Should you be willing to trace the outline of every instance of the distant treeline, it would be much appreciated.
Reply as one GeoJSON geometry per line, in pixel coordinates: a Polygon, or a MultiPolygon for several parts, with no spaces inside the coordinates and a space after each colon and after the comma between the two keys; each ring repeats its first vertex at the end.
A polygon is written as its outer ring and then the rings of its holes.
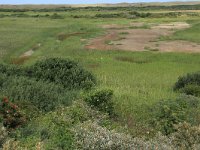
{"type": "MultiPolygon", "coordinates": [[[[96,13],[89,15],[81,15],[83,14],[77,15],[72,15],[69,17],[76,18],[87,18],[91,19],[102,18],[124,18],[129,19],[146,18],[155,18],[172,17],[179,17],[184,15],[185,16],[200,16],[200,13],[196,12],[176,12],[158,13],[153,13],[147,12],[147,13],[135,11],[131,11],[127,12],[111,13],[102,13],[94,14],[96,13]]],[[[0,18],[8,17],[25,18],[42,18],[59,19],[63,19],[67,16],[58,13],[48,14],[39,14],[41,13],[34,14],[30,14],[22,12],[14,12],[16,13],[6,14],[0,14],[0,18]]]]}
{"type": "Polygon", "coordinates": [[[99,11],[119,10],[124,11],[131,11],[136,10],[134,11],[145,10],[200,10],[200,4],[196,4],[198,5],[182,5],[164,6],[143,6],[141,5],[140,7],[136,6],[118,7],[81,7],[77,8],[73,7],[68,7],[50,8],[46,8],[38,9],[40,8],[20,9],[16,8],[12,9],[0,8],[0,12],[25,12],[29,11],[40,12],[56,12],[69,11],[82,10],[99,11]]]}
{"type": "Polygon", "coordinates": [[[7,14],[0,14],[0,18],[9,17],[25,18],[43,18],[44,17],[52,19],[64,19],[64,16],[60,15],[56,13],[52,14],[53,15],[46,14],[42,15],[40,14],[36,14],[32,15],[24,13],[20,12],[22,13],[17,12],[19,13],[7,14]]]}
{"type": "Polygon", "coordinates": [[[129,11],[131,12],[117,13],[105,13],[93,15],[71,15],[71,17],[76,18],[125,18],[129,19],[146,18],[155,18],[172,17],[179,17],[183,15],[188,16],[200,16],[200,13],[194,12],[176,12],[160,13],[152,13],[148,12],[146,13],[135,11],[129,11]]]}

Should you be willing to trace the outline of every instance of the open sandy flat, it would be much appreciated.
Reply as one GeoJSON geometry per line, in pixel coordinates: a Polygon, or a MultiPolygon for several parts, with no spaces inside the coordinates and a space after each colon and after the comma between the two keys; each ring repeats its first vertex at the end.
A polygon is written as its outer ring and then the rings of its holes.
{"type": "Polygon", "coordinates": [[[85,47],[88,49],[109,50],[115,50],[136,51],[142,51],[147,50],[152,51],[173,52],[200,52],[200,45],[196,43],[185,41],[178,40],[172,41],[161,41],[158,39],[162,36],[168,36],[172,35],[175,31],[180,30],[182,30],[190,27],[190,25],[184,22],[171,22],[173,23],[168,23],[155,25],[149,24],[150,28],[145,29],[144,27],[143,29],[144,24],[142,23],[132,23],[129,25],[124,26],[120,25],[112,24],[108,25],[104,25],[103,28],[107,30],[107,33],[104,35],[90,40],[88,44],[85,47]],[[137,27],[135,28],[129,28],[131,27],[137,27]]]}

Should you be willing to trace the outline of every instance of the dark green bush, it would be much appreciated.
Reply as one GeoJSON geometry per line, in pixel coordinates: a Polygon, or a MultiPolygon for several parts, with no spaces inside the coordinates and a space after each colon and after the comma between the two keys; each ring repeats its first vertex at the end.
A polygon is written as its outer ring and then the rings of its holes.
{"type": "Polygon", "coordinates": [[[62,86],[56,85],[52,83],[42,82],[44,81],[38,81],[31,79],[23,77],[7,76],[3,74],[0,74],[0,94],[6,96],[14,102],[18,104],[19,103],[26,105],[30,105],[32,109],[33,108],[37,108],[41,111],[50,111],[54,109],[57,106],[64,104],[68,104],[72,99],[75,94],[74,92],[70,91],[66,92],[66,91],[62,86]]]}
{"type": "Polygon", "coordinates": [[[192,95],[195,96],[200,97],[200,85],[192,84],[188,84],[190,85],[187,85],[179,91],[183,93],[184,93],[188,95],[192,95]]]}
{"type": "Polygon", "coordinates": [[[113,101],[112,103],[113,91],[111,90],[101,90],[93,93],[85,99],[88,104],[92,107],[93,107],[101,111],[108,113],[110,115],[112,115],[114,112],[113,101]]]}
{"type": "Polygon", "coordinates": [[[152,118],[150,119],[155,127],[159,130],[164,134],[167,135],[172,133],[176,131],[175,125],[180,123],[186,121],[192,124],[198,124],[199,122],[200,110],[199,112],[200,104],[200,99],[192,96],[183,96],[179,98],[178,98],[175,100],[169,100],[161,101],[158,103],[151,109],[153,113],[152,114],[152,118]]]}
{"type": "Polygon", "coordinates": [[[6,74],[8,76],[14,76],[12,75],[19,76],[25,76],[30,78],[34,78],[38,80],[42,80],[55,83],[55,84],[59,84],[64,86],[65,88],[70,89],[89,89],[93,86],[95,85],[96,81],[95,77],[89,72],[84,69],[75,62],[67,59],[54,58],[50,58],[48,59],[36,62],[37,63],[32,66],[28,67],[23,67],[15,65],[0,64],[0,73],[6,74]]]}
{"type": "Polygon", "coordinates": [[[23,69],[21,66],[13,65],[4,64],[0,64],[0,73],[6,74],[8,76],[14,76],[12,75],[17,76],[24,76],[26,72],[24,67],[23,69]]]}
{"type": "Polygon", "coordinates": [[[75,62],[67,59],[51,58],[44,60],[38,62],[34,65],[28,68],[27,71],[27,76],[42,80],[43,80],[56,83],[56,84],[60,84],[64,86],[65,88],[70,89],[90,89],[96,82],[96,81],[93,75],[89,72],[85,70],[81,67],[75,62]]]}
{"type": "Polygon", "coordinates": [[[187,85],[193,84],[198,85],[200,86],[200,72],[196,72],[196,73],[187,74],[186,76],[179,77],[178,81],[175,83],[174,90],[178,90],[185,87],[187,85]]]}

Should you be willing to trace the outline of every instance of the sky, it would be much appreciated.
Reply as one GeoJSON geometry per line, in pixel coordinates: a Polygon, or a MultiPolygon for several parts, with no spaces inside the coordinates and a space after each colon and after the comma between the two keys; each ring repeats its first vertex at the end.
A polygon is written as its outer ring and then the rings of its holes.
{"type": "Polygon", "coordinates": [[[191,0],[0,0],[0,4],[88,4],[105,3],[118,3],[125,2],[129,3],[144,2],[164,2],[169,1],[167,2],[176,1],[193,1],[191,0]]]}

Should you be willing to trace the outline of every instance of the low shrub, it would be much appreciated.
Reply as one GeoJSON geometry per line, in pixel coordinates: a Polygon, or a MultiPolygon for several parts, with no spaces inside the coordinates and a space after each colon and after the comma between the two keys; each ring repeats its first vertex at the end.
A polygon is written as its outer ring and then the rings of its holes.
{"type": "Polygon", "coordinates": [[[140,149],[156,149],[160,150],[164,149],[167,150],[171,150],[175,148],[170,144],[170,139],[164,138],[157,139],[150,141],[145,141],[144,139],[134,138],[133,138],[129,135],[122,133],[117,132],[113,130],[109,130],[105,128],[100,126],[95,122],[88,121],[74,127],[73,130],[75,137],[74,136],[75,141],[74,146],[77,149],[81,149],[86,150],[90,149],[91,150],[106,150],[104,149],[111,150],[115,149],[119,150],[140,149]]]}
{"type": "Polygon", "coordinates": [[[1,102],[0,103],[0,116],[2,117],[3,123],[4,126],[9,129],[13,129],[17,128],[21,126],[26,122],[26,118],[25,117],[20,111],[17,105],[14,104],[10,102],[9,101],[7,98],[3,98],[1,102]]]}
{"type": "Polygon", "coordinates": [[[200,97],[200,85],[192,84],[188,84],[190,85],[186,85],[184,88],[180,89],[180,92],[184,93],[188,95],[192,95],[195,96],[200,97]]]}
{"type": "Polygon", "coordinates": [[[173,144],[175,145],[181,149],[185,150],[194,149],[199,149],[200,147],[200,126],[192,126],[188,123],[184,122],[185,123],[181,123],[177,125],[176,126],[177,132],[172,135],[173,139],[173,144]]]}
{"type": "Polygon", "coordinates": [[[29,108],[35,109],[36,113],[39,110],[43,112],[54,110],[57,106],[62,105],[68,105],[73,99],[77,94],[77,92],[75,91],[66,91],[62,86],[51,83],[41,81],[37,81],[32,79],[23,77],[7,76],[3,74],[0,74],[0,94],[3,95],[7,96],[8,98],[12,100],[12,102],[22,105],[21,108],[27,107],[28,104],[29,108]]]}
{"type": "Polygon", "coordinates": [[[111,90],[99,90],[101,91],[97,91],[91,94],[87,97],[86,97],[85,101],[92,107],[109,114],[109,115],[113,115],[114,113],[114,109],[112,99],[113,95],[113,91],[111,90]]]}
{"type": "Polygon", "coordinates": [[[150,120],[154,127],[163,133],[163,134],[168,135],[172,133],[176,132],[176,130],[175,125],[185,121],[189,122],[193,124],[198,124],[199,122],[200,110],[199,112],[200,104],[200,99],[192,96],[183,96],[174,100],[169,100],[161,101],[154,106],[153,106],[151,110],[153,113],[152,112],[152,117],[150,120]]]}
{"type": "Polygon", "coordinates": [[[8,76],[14,76],[12,75],[19,76],[24,76],[25,74],[25,69],[20,66],[15,65],[1,64],[0,65],[0,73],[2,74],[6,74],[8,76]]]}
{"type": "Polygon", "coordinates": [[[56,84],[60,84],[64,86],[65,88],[70,89],[90,89],[96,82],[95,77],[89,72],[85,70],[81,67],[75,62],[67,59],[51,58],[44,60],[38,62],[34,65],[29,68],[28,67],[27,75],[38,79],[56,83],[56,84]]]}
{"type": "Polygon", "coordinates": [[[196,73],[187,74],[186,76],[179,77],[178,81],[175,83],[174,90],[178,90],[185,87],[187,85],[192,85],[190,84],[199,85],[200,87],[200,72],[196,72],[196,73]]]}
{"type": "Polygon", "coordinates": [[[56,84],[59,84],[63,86],[67,89],[89,89],[96,84],[96,80],[94,76],[76,63],[76,62],[66,59],[54,58],[51,58],[36,62],[33,66],[25,67],[14,65],[0,64],[0,73],[6,74],[8,76],[23,76],[31,78],[34,78],[38,80],[43,80],[48,82],[52,82],[56,84]]]}

